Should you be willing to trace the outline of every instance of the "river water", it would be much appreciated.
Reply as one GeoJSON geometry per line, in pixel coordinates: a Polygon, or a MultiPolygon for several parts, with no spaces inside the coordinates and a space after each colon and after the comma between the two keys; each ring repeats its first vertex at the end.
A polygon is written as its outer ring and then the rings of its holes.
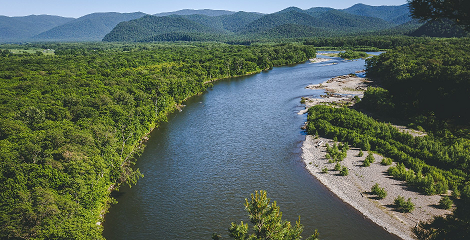
{"type": "Polygon", "coordinates": [[[128,239],[209,239],[215,231],[228,240],[227,230],[231,222],[249,222],[244,207],[244,199],[256,190],[266,190],[270,199],[277,202],[283,214],[283,219],[294,223],[300,214],[304,230],[302,235],[306,238],[318,229],[321,239],[397,239],[365,218],[358,212],[337,198],[308,173],[301,158],[301,146],[306,135],[300,128],[306,120],[306,115],[296,114],[304,108],[300,101],[301,96],[319,96],[323,91],[305,89],[306,85],[319,83],[336,76],[351,73],[364,68],[364,60],[348,61],[332,58],[333,62],[321,63],[306,63],[293,66],[279,67],[252,76],[233,78],[216,82],[206,93],[188,100],[182,112],[173,113],[168,117],[169,121],[153,131],[143,154],[136,165],[145,176],[133,188],[122,187],[117,199],[119,203],[113,206],[105,217],[103,237],[111,240],[128,239]]]}

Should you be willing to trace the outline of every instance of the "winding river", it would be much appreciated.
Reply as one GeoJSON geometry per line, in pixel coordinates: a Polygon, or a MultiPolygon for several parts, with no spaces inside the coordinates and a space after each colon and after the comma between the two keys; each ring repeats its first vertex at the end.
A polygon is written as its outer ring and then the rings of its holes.
{"type": "Polygon", "coordinates": [[[209,239],[215,231],[228,240],[227,230],[231,222],[249,222],[244,207],[244,199],[256,190],[267,190],[269,197],[277,202],[283,213],[283,218],[294,223],[300,214],[304,229],[304,239],[318,229],[321,239],[397,239],[365,218],[358,212],[337,198],[307,172],[301,159],[301,146],[306,135],[300,128],[306,120],[306,115],[296,114],[305,107],[299,102],[302,96],[319,96],[323,91],[304,89],[306,85],[319,83],[336,76],[351,73],[364,68],[364,60],[349,61],[333,58],[331,62],[298,64],[294,66],[278,67],[266,72],[246,77],[233,78],[216,82],[210,90],[187,101],[183,111],[171,114],[168,121],[152,132],[145,151],[138,161],[137,166],[145,176],[132,188],[123,187],[116,199],[120,202],[111,208],[105,219],[103,236],[109,240],[131,239],[209,239]]]}

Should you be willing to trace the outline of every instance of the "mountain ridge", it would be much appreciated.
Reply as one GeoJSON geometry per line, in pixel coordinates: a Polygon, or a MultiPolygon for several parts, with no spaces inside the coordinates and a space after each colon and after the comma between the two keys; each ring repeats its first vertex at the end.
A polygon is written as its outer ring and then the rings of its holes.
{"type": "Polygon", "coordinates": [[[9,24],[10,28],[0,25],[0,42],[16,41],[20,42],[29,41],[113,41],[119,39],[119,41],[140,41],[144,39],[176,39],[194,39],[220,40],[221,35],[224,39],[236,36],[241,36],[246,39],[267,36],[277,38],[283,38],[287,36],[311,37],[318,36],[334,36],[355,33],[362,33],[392,29],[410,21],[408,5],[392,6],[373,6],[362,4],[356,4],[346,9],[336,9],[325,7],[314,7],[304,10],[294,6],[286,8],[274,13],[267,14],[252,12],[204,9],[184,9],[176,11],[159,13],[152,15],[141,12],[129,13],[106,12],[102,13],[91,13],[75,19],[56,16],[63,19],[63,23],[48,26],[44,28],[38,28],[36,22],[23,23],[9,24]],[[131,31],[128,25],[119,23],[137,20],[148,15],[156,17],[170,17],[156,21],[163,26],[145,27],[140,27],[134,24],[135,29],[131,31]],[[136,39],[118,35],[118,30],[124,26],[122,34],[131,33],[136,39]],[[28,30],[32,28],[39,29],[28,34],[17,33],[18,29],[28,30]],[[203,37],[213,35],[215,38],[203,37]]]}

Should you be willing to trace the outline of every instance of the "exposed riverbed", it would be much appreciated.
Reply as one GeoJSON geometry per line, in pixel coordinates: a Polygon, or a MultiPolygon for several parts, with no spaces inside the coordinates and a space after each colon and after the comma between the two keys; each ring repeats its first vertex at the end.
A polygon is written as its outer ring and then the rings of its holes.
{"type": "Polygon", "coordinates": [[[123,187],[117,199],[119,203],[111,208],[105,219],[103,235],[108,239],[210,239],[212,232],[218,232],[228,239],[227,230],[231,222],[248,222],[244,208],[244,199],[256,190],[267,190],[269,198],[278,202],[285,220],[293,222],[300,216],[305,229],[303,236],[311,235],[315,229],[319,230],[321,239],[392,239],[396,238],[361,215],[336,197],[307,171],[301,157],[301,146],[306,136],[300,128],[306,120],[306,115],[296,114],[305,107],[300,102],[300,97],[323,94],[323,90],[304,89],[307,85],[321,83],[333,77],[351,73],[364,68],[364,60],[346,61],[331,57],[331,61],[316,63],[308,62],[294,66],[280,67],[252,76],[228,79],[216,82],[211,90],[186,102],[182,112],[177,112],[169,116],[169,122],[163,124],[152,133],[144,153],[137,162],[137,166],[145,176],[131,189],[123,187]]]}

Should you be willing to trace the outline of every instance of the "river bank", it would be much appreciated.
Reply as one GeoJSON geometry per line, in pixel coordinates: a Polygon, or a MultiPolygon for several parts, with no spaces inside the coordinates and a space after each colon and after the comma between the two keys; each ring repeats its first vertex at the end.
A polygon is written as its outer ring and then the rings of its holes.
{"type": "MultiPolygon", "coordinates": [[[[438,215],[450,214],[450,211],[437,208],[440,199],[439,195],[430,196],[422,195],[416,192],[410,191],[405,182],[396,180],[387,175],[388,166],[381,165],[382,156],[374,154],[375,162],[369,167],[363,167],[363,162],[369,152],[365,151],[363,157],[358,157],[359,148],[351,148],[347,153],[347,157],[340,163],[348,168],[349,176],[341,176],[334,169],[334,163],[329,163],[325,156],[327,152],[325,146],[327,142],[330,146],[335,143],[330,139],[318,138],[308,135],[305,140],[302,147],[302,157],[310,173],[342,200],[356,209],[368,218],[389,232],[403,239],[413,239],[412,228],[416,226],[419,221],[427,221],[438,215]],[[415,210],[410,213],[402,213],[394,210],[394,199],[400,195],[406,199],[410,198],[415,205],[415,210]],[[370,193],[372,187],[376,182],[388,193],[386,197],[380,200],[370,193]],[[324,174],[325,167],[329,171],[324,174]]],[[[320,84],[307,86],[311,89],[323,89],[327,92],[319,99],[306,98],[306,109],[317,104],[334,103],[341,103],[354,104],[354,96],[362,97],[364,91],[370,82],[366,79],[352,74],[337,77],[320,84]]],[[[306,113],[302,111],[298,114],[306,113]]]]}

